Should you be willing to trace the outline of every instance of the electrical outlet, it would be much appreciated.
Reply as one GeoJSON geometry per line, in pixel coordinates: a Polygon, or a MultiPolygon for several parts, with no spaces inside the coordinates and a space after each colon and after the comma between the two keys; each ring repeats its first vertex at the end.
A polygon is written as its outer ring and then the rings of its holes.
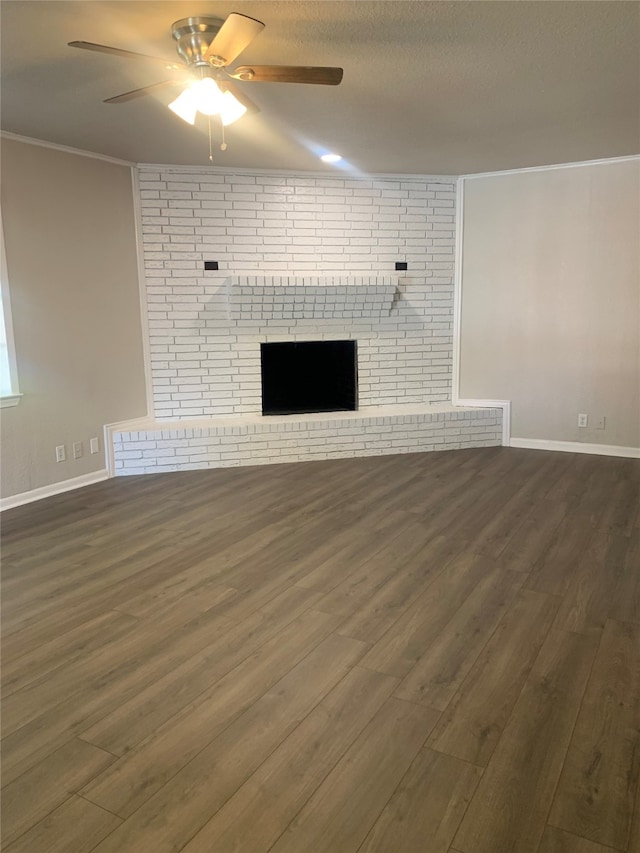
{"type": "Polygon", "coordinates": [[[93,454],[99,453],[100,448],[99,447],[99,439],[96,437],[94,437],[90,439],[90,453],[93,454]]]}
{"type": "Polygon", "coordinates": [[[56,458],[56,462],[62,462],[66,461],[66,450],[65,445],[59,445],[61,446],[56,446],[55,450],[56,458]]]}
{"type": "Polygon", "coordinates": [[[584,413],[580,413],[582,414],[578,414],[578,427],[582,428],[586,428],[588,425],[588,414],[584,413]]]}
{"type": "Polygon", "coordinates": [[[78,459],[82,458],[83,454],[83,441],[73,442],[73,458],[78,459]]]}
{"type": "Polygon", "coordinates": [[[602,415],[596,418],[595,425],[595,429],[600,430],[606,430],[606,416],[602,415]]]}

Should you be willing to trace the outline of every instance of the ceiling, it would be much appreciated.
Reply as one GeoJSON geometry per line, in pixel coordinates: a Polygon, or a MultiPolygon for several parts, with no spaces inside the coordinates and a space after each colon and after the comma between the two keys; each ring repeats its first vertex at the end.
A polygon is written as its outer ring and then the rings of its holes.
{"type": "Polygon", "coordinates": [[[262,111],[243,118],[227,130],[228,150],[213,149],[215,166],[384,173],[463,174],[634,154],[640,150],[640,4],[636,2],[527,2],[446,2],[315,0],[275,2],[206,2],[184,0],[99,2],[95,0],[1,0],[2,130],[136,162],[207,165],[209,159],[206,118],[193,129],[165,107],[175,95],[167,92],[117,105],[102,104],[102,99],[166,78],[162,67],[66,47],[70,40],[91,41],[176,59],[171,22],[191,15],[225,16],[236,11],[262,20],[267,26],[234,64],[336,65],[345,68],[340,87],[255,83],[240,83],[262,111]],[[339,166],[325,166],[317,160],[318,151],[339,151],[345,159],[339,166]]]}

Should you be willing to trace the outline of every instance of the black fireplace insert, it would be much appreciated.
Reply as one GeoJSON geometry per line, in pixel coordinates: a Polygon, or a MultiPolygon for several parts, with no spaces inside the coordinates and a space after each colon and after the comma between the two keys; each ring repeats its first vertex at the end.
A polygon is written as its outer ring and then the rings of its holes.
{"type": "Polygon", "coordinates": [[[354,340],[335,341],[281,342],[261,344],[262,402],[262,415],[268,415],[357,410],[357,346],[354,340]]]}

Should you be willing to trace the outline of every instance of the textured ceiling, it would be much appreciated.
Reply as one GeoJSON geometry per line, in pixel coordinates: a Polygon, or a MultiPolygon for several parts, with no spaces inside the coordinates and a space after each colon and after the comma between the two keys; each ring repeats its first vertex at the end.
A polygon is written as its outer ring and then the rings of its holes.
{"type": "Polygon", "coordinates": [[[244,83],[246,93],[261,106],[260,114],[245,117],[227,131],[228,150],[214,152],[216,166],[336,171],[318,162],[317,150],[338,150],[353,171],[458,174],[634,154],[640,150],[640,5],[636,2],[461,2],[379,2],[336,0],[329,2],[192,2],[49,0],[2,0],[2,128],[6,131],[143,163],[207,164],[206,120],[192,129],[165,108],[174,95],[166,93],[118,105],[104,105],[101,99],[163,79],[165,72],[156,66],[67,48],[70,40],[94,41],[173,59],[177,56],[170,33],[172,21],[194,14],[225,16],[234,10],[263,20],[266,28],[238,59],[237,64],[339,65],[345,69],[340,87],[244,83]]]}

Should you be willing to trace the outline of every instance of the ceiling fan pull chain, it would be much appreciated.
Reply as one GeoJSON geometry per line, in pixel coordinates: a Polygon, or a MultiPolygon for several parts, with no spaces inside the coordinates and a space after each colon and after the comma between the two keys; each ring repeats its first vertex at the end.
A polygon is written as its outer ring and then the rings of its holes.
{"type": "Polygon", "coordinates": [[[220,147],[220,151],[225,151],[227,148],[227,144],[225,140],[225,127],[224,123],[221,122],[222,132],[222,141],[220,147]]]}
{"type": "Polygon", "coordinates": [[[212,144],[212,133],[211,120],[211,116],[208,116],[208,126],[209,148],[209,161],[213,163],[212,144]]]}

